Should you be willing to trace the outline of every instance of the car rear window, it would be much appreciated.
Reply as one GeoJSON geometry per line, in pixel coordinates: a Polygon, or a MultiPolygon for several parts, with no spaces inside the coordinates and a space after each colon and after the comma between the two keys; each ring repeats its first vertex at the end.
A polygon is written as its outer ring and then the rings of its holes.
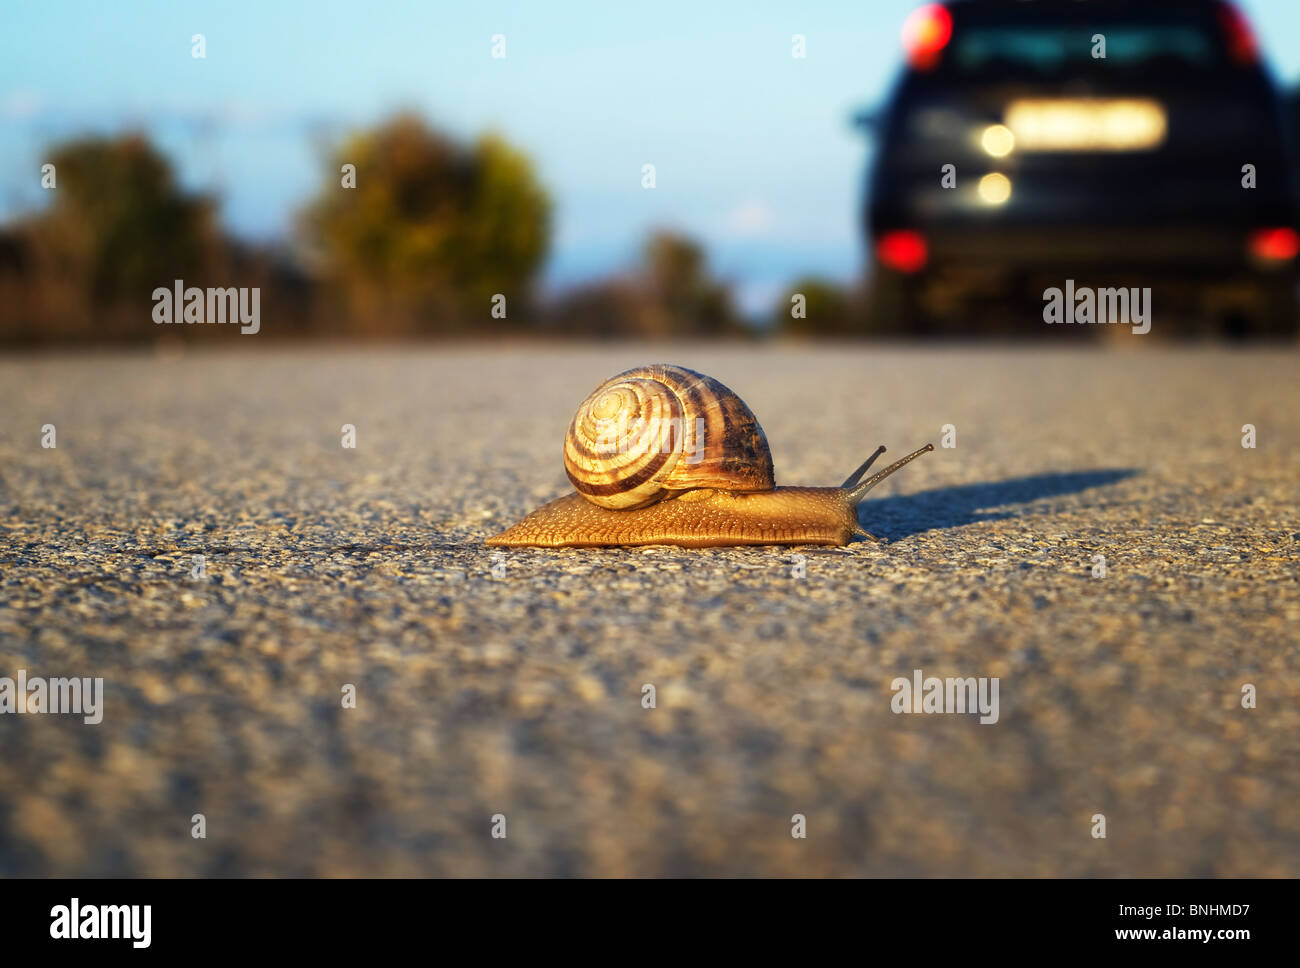
{"type": "Polygon", "coordinates": [[[1213,64],[1218,56],[1216,45],[1205,31],[1190,25],[1141,26],[1096,24],[1088,27],[976,27],[960,32],[953,40],[952,63],[961,72],[985,72],[1006,69],[1031,70],[1038,73],[1072,72],[1093,62],[1094,35],[1101,34],[1105,39],[1105,66],[1113,68],[1204,67],[1213,64]]]}
{"type": "Polygon", "coordinates": [[[1050,11],[1012,17],[1003,12],[983,10],[957,10],[950,44],[939,62],[939,72],[966,75],[1076,75],[1091,72],[1187,73],[1216,66],[1228,59],[1225,38],[1215,19],[1198,11],[1160,10],[1157,6],[1120,16],[1114,10],[1089,13],[1085,4],[1074,10],[1050,11]],[[1093,56],[1096,35],[1105,37],[1105,59],[1093,56]]]}

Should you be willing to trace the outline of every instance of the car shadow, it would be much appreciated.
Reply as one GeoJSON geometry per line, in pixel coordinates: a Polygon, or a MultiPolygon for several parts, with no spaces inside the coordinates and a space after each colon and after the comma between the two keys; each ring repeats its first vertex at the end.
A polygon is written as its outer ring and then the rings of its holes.
{"type": "Polygon", "coordinates": [[[865,529],[882,538],[893,541],[926,531],[958,527],[978,522],[1007,519],[1025,513],[1019,510],[997,510],[1007,505],[1025,503],[1116,483],[1136,475],[1139,471],[1130,467],[1069,472],[1043,473],[996,482],[962,485],[865,501],[858,508],[859,519],[865,529]]]}

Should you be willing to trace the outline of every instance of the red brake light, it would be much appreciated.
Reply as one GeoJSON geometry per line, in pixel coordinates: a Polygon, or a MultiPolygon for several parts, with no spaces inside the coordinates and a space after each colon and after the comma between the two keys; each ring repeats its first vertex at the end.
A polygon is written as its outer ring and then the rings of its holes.
{"type": "Polygon", "coordinates": [[[952,36],[952,18],[946,7],[939,3],[930,3],[916,9],[907,17],[902,29],[902,40],[910,66],[920,70],[927,70],[936,66],[942,51],[952,36]]]}
{"type": "Polygon", "coordinates": [[[1252,255],[1265,261],[1285,261],[1296,258],[1300,251],[1300,233],[1289,227],[1275,227],[1255,230],[1249,238],[1249,248],[1252,255]]]}
{"type": "Polygon", "coordinates": [[[928,261],[928,246],[923,235],[913,230],[897,230],[888,232],[881,236],[876,243],[876,255],[880,263],[889,268],[907,274],[912,274],[922,269],[928,261]]]}
{"type": "Polygon", "coordinates": [[[1233,4],[1224,0],[1218,6],[1218,18],[1226,39],[1229,53],[1234,62],[1244,65],[1255,64],[1259,59],[1258,45],[1248,20],[1233,4]]]}

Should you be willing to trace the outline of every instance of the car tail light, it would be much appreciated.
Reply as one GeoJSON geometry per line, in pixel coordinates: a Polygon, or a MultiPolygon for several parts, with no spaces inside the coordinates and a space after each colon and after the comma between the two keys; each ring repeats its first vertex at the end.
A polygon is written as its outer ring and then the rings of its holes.
{"type": "Polygon", "coordinates": [[[882,265],[901,273],[910,274],[920,271],[928,262],[928,246],[923,234],[912,230],[896,230],[885,233],[877,241],[875,249],[877,258],[882,265]]]}
{"type": "Polygon", "coordinates": [[[1254,230],[1249,239],[1249,251],[1255,257],[1265,261],[1278,262],[1293,259],[1300,253],[1300,233],[1289,227],[1273,227],[1254,230]]]}
{"type": "Polygon", "coordinates": [[[1244,65],[1256,64],[1259,59],[1259,48],[1253,32],[1245,15],[1231,3],[1225,0],[1218,5],[1218,18],[1227,43],[1229,53],[1234,62],[1244,65]]]}
{"type": "Polygon", "coordinates": [[[942,51],[951,39],[952,31],[952,18],[946,7],[938,3],[931,3],[918,8],[907,17],[902,28],[902,40],[909,63],[914,69],[929,70],[937,65],[942,51]]]}

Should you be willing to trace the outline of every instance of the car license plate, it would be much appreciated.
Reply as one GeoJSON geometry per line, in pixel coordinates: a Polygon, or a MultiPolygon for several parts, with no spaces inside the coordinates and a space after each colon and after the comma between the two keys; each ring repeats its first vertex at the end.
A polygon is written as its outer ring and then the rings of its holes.
{"type": "Polygon", "coordinates": [[[1149,99],[1022,99],[1012,102],[1006,110],[1004,123],[1013,133],[1017,151],[1104,151],[1117,152],[1150,150],[1162,144],[1166,136],[1167,120],[1165,109],[1159,102],[1149,99]]]}

